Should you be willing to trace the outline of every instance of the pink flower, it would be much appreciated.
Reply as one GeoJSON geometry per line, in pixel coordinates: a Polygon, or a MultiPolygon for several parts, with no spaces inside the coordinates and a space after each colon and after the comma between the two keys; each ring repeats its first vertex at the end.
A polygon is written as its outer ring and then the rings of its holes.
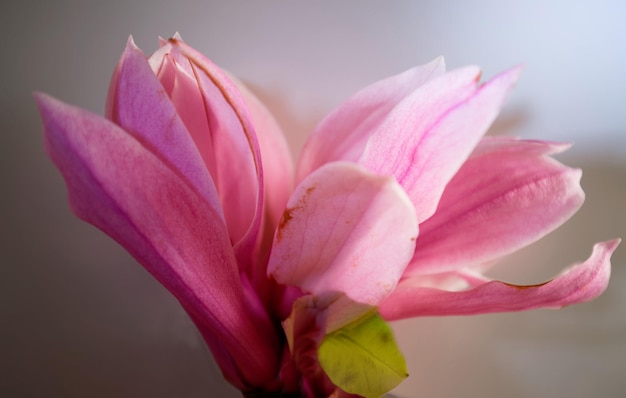
{"type": "Polygon", "coordinates": [[[546,283],[535,286],[517,286],[487,279],[481,273],[499,258],[530,244],[564,223],[583,203],[579,171],[556,162],[549,155],[565,150],[569,145],[484,136],[521,72],[516,67],[479,86],[480,71],[473,66],[445,73],[442,58],[369,86],[348,100],[321,122],[305,146],[295,172],[280,129],[265,107],[242,85],[177,37],[161,42],[161,46],[148,60],[130,39],[111,81],[105,119],[42,94],[36,95],[44,125],[46,150],[65,178],[73,211],[120,243],[179,300],[201,332],[226,378],[248,396],[283,392],[306,396],[364,394],[347,381],[350,377],[329,365],[321,346],[333,332],[349,333],[357,320],[377,312],[386,320],[428,315],[448,315],[527,310],[540,307],[557,308],[595,298],[606,289],[610,271],[610,257],[620,240],[597,243],[590,258],[546,283]]]}

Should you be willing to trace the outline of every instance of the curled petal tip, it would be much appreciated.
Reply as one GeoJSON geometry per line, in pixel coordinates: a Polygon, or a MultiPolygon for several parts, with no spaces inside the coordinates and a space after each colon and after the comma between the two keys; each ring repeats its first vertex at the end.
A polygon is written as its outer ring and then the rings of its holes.
{"type": "Polygon", "coordinates": [[[42,102],[48,100],[46,99],[50,97],[48,94],[38,91],[34,91],[32,94],[34,98],[38,105],[42,102]]]}
{"type": "Polygon", "coordinates": [[[611,256],[621,242],[620,238],[598,243],[594,245],[592,255],[586,262],[575,265],[562,274],[564,278],[571,279],[571,283],[578,286],[577,292],[571,295],[569,300],[564,300],[562,307],[578,303],[590,301],[600,296],[606,289],[608,285],[611,272],[611,256]]]}
{"type": "Polygon", "coordinates": [[[549,146],[550,150],[550,151],[545,154],[550,155],[561,153],[566,151],[570,149],[574,144],[574,142],[570,142],[548,141],[543,141],[543,143],[549,146]]]}
{"type": "Polygon", "coordinates": [[[496,87],[500,87],[505,90],[506,96],[502,99],[506,99],[517,83],[524,69],[524,65],[517,65],[498,74],[488,81],[483,84],[483,87],[486,88],[490,86],[496,87]]]}
{"type": "Polygon", "coordinates": [[[539,308],[550,308],[555,309],[590,301],[601,295],[607,288],[611,271],[611,257],[621,240],[616,239],[595,244],[591,255],[586,261],[574,265],[550,281],[532,286],[521,286],[493,280],[464,291],[451,291],[421,286],[419,278],[405,280],[379,307],[380,314],[387,320],[395,320],[418,316],[457,315],[468,315],[499,312],[523,311],[539,308]]]}
{"type": "Polygon", "coordinates": [[[508,80],[512,86],[516,84],[525,68],[525,64],[520,64],[518,65],[513,67],[499,74],[496,78],[503,78],[508,80]]]}
{"type": "Polygon", "coordinates": [[[611,240],[599,243],[604,245],[612,251],[614,251],[621,242],[623,240],[620,238],[616,238],[611,240]]]}
{"type": "Polygon", "coordinates": [[[67,109],[68,105],[57,99],[45,93],[36,91],[33,95],[43,120],[44,124],[50,120],[58,117],[67,109]]]}
{"type": "Polygon", "coordinates": [[[123,56],[122,54],[122,58],[126,54],[132,51],[139,51],[143,56],[143,51],[137,46],[132,35],[130,35],[127,41],[123,56]]]}
{"type": "Polygon", "coordinates": [[[440,66],[445,72],[445,58],[443,55],[439,55],[441,56],[438,56],[429,63],[434,64],[440,66]]]}

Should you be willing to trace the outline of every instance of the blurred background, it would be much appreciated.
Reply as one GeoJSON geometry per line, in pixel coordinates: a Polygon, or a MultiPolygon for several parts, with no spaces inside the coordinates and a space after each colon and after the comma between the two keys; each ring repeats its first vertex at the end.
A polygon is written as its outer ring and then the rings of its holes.
{"type": "MultiPolygon", "coordinates": [[[[595,242],[626,235],[626,24],[626,3],[619,1],[393,1],[292,2],[274,1],[37,1],[4,1],[0,7],[1,64],[0,69],[0,187],[0,397],[239,397],[224,381],[192,325],[176,301],[117,245],[94,228],[75,219],[68,208],[63,180],[43,153],[40,122],[31,94],[36,89],[102,114],[110,76],[130,34],[147,55],[157,48],[157,36],[168,37],[178,30],[186,41],[246,82],[278,117],[296,157],[308,133],[327,112],[359,88],[444,54],[449,69],[469,64],[481,65],[487,78],[510,66],[525,62],[527,70],[492,132],[552,140],[576,141],[576,145],[559,160],[584,170],[582,183],[588,197],[585,206],[565,226],[542,241],[505,260],[493,275],[513,283],[540,283],[566,266],[587,258],[595,242]]],[[[626,249],[620,247],[613,257],[614,274],[607,292],[599,300],[561,310],[451,318],[422,318],[393,324],[408,361],[410,378],[393,393],[399,397],[622,397],[626,389],[626,249]]]]}

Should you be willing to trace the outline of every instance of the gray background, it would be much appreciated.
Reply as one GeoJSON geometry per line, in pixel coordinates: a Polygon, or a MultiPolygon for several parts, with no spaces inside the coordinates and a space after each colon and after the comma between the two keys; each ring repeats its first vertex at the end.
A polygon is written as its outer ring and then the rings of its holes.
{"type": "MultiPolygon", "coordinates": [[[[521,61],[528,65],[523,78],[493,131],[544,139],[576,141],[577,145],[560,160],[585,170],[583,183],[588,199],[582,210],[556,234],[502,262],[494,275],[516,283],[539,283],[572,262],[588,258],[593,242],[626,235],[626,77],[626,27],[622,24],[626,8],[620,1],[523,1],[324,2],[98,1],[4,1],[0,7],[0,124],[0,174],[2,191],[0,210],[0,396],[15,397],[214,397],[239,396],[224,382],[187,317],[172,298],[120,248],[95,229],[75,219],[68,210],[62,179],[44,155],[41,144],[41,127],[30,92],[45,91],[63,100],[102,113],[109,78],[130,33],[147,54],[156,49],[156,37],[180,31],[186,41],[244,80],[268,104],[285,130],[295,156],[315,122],[343,99],[366,84],[444,54],[450,68],[472,63],[482,65],[486,78],[521,61]]],[[[622,247],[615,253],[613,278],[606,294],[594,302],[561,310],[455,318],[422,318],[394,324],[408,361],[410,378],[394,392],[401,397],[621,397],[626,390],[626,250],[622,247]]]]}

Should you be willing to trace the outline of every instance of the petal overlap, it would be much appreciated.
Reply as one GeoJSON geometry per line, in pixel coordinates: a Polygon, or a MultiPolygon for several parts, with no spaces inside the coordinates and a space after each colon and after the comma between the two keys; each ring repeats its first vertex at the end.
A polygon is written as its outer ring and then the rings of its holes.
{"type": "Polygon", "coordinates": [[[168,88],[168,95],[180,116],[187,126],[217,189],[233,244],[253,245],[260,223],[262,200],[262,171],[260,167],[260,149],[256,139],[255,130],[241,96],[227,76],[207,59],[189,48],[179,39],[174,38],[165,42],[159,50],[150,58],[149,63],[156,72],[164,87],[168,88]]]}
{"type": "Polygon", "coordinates": [[[275,235],[273,248],[268,267],[269,274],[282,284],[295,285],[318,296],[339,292],[358,302],[375,305],[393,290],[413,252],[418,231],[417,222],[410,202],[401,188],[392,178],[373,175],[357,165],[346,162],[333,162],[319,169],[307,177],[296,189],[289,201],[275,235]]]}
{"type": "Polygon", "coordinates": [[[402,100],[427,82],[443,75],[445,71],[445,64],[442,56],[427,64],[413,68],[405,72],[377,82],[358,92],[321,121],[307,141],[298,162],[298,182],[325,163],[339,160],[356,161],[363,151],[371,131],[381,124],[389,112],[402,100]]]}
{"type": "Polygon", "coordinates": [[[524,247],[549,233],[573,215],[584,202],[584,194],[579,183],[581,171],[564,166],[548,156],[567,149],[567,144],[488,137],[483,140],[447,186],[439,203],[437,211],[431,218],[420,224],[421,234],[417,243],[415,255],[404,276],[452,271],[459,268],[475,266],[490,262],[524,247]]]}
{"type": "Polygon", "coordinates": [[[159,81],[152,71],[143,53],[130,38],[115,71],[108,94],[106,115],[109,119],[139,140],[166,163],[186,177],[221,214],[221,208],[218,204],[218,194],[212,179],[203,163],[198,150],[187,129],[159,81]]]}
{"type": "Polygon", "coordinates": [[[403,280],[398,287],[379,307],[381,315],[388,320],[401,319],[420,316],[467,315],[501,312],[523,311],[539,308],[559,308],[576,303],[586,302],[599,296],[607,287],[610,274],[610,257],[621,240],[613,240],[596,244],[589,259],[582,263],[571,267],[550,281],[532,286],[520,286],[498,281],[489,281],[467,290],[451,291],[422,286],[419,276],[403,280]]]}
{"type": "Polygon", "coordinates": [[[100,228],[123,246],[180,301],[183,305],[227,350],[231,358],[216,358],[235,362],[243,380],[247,383],[259,384],[272,378],[277,365],[276,350],[279,342],[272,340],[271,325],[250,311],[245,300],[237,269],[237,264],[218,208],[213,207],[189,184],[131,135],[112,123],[98,116],[40,94],[37,98],[45,128],[47,151],[62,172],[66,181],[73,211],[81,218],[100,228]]]}

